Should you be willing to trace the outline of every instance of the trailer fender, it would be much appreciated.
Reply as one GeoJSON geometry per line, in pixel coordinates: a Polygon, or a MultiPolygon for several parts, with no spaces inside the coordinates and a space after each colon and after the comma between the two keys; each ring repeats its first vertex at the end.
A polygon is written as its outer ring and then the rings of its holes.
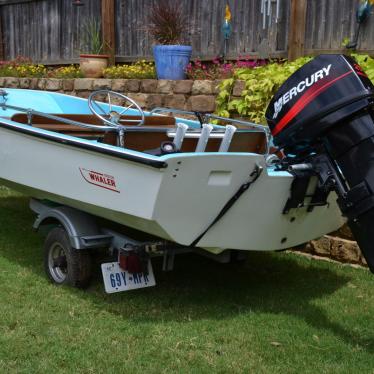
{"type": "Polygon", "coordinates": [[[33,229],[37,230],[42,226],[56,223],[64,228],[68,234],[71,245],[73,248],[78,249],[97,248],[109,246],[113,237],[107,234],[103,234],[96,222],[95,217],[79,210],[66,206],[51,206],[35,199],[31,199],[30,204],[30,208],[38,215],[33,225],[33,229]]]}

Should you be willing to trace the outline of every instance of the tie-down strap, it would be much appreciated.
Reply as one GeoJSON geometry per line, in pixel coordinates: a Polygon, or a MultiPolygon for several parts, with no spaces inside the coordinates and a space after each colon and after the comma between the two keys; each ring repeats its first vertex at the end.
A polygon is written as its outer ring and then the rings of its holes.
{"type": "Polygon", "coordinates": [[[258,178],[261,174],[263,170],[263,167],[257,164],[256,164],[253,171],[250,173],[248,181],[242,184],[237,191],[228,201],[224,206],[216,217],[208,227],[189,245],[194,247],[211,228],[213,226],[224,216],[241,196],[258,178]]]}

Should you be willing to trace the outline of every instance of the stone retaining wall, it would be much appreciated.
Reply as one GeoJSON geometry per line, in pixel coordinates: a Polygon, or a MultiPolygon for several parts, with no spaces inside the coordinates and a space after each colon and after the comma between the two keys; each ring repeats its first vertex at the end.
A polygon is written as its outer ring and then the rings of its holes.
{"type": "MultiPolygon", "coordinates": [[[[169,107],[191,111],[213,112],[215,108],[215,98],[219,81],[196,80],[198,81],[186,80],[177,81],[145,79],[141,80],[135,79],[57,79],[35,78],[0,78],[0,87],[48,90],[86,98],[92,91],[102,89],[110,89],[124,94],[134,99],[142,107],[149,110],[155,107],[169,107]]],[[[303,249],[310,253],[328,257],[340,261],[366,265],[365,261],[356,242],[355,243],[348,227],[344,226],[341,230],[308,243],[303,249]]],[[[233,90],[233,96],[240,96],[246,82],[237,81],[233,90]]]]}
{"type": "Polygon", "coordinates": [[[135,100],[141,107],[149,110],[158,107],[169,107],[191,111],[214,112],[215,108],[215,99],[217,92],[218,81],[196,80],[197,81],[188,80],[172,81],[174,80],[136,79],[91,79],[87,78],[77,79],[57,79],[35,78],[15,78],[0,78],[0,87],[31,89],[35,89],[59,92],[80,97],[87,98],[92,91],[103,89],[110,89],[124,94],[135,100]]]}

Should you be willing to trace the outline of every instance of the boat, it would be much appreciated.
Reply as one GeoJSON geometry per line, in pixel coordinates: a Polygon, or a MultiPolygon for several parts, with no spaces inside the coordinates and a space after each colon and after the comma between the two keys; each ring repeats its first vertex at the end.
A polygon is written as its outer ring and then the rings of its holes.
{"type": "Polygon", "coordinates": [[[364,208],[373,198],[371,190],[371,149],[369,145],[374,127],[372,113],[373,85],[354,60],[342,55],[322,55],[302,67],[285,82],[270,103],[266,115],[269,127],[243,121],[222,118],[210,114],[185,112],[167,108],[157,108],[147,113],[131,98],[109,90],[98,90],[85,99],[53,92],[4,88],[0,92],[0,183],[32,197],[34,210],[40,215],[42,208],[37,209],[38,203],[47,202],[70,209],[148,234],[165,244],[185,248],[197,248],[213,255],[218,255],[228,250],[274,251],[294,247],[338,229],[348,220],[371,269],[374,263],[370,247],[368,229],[372,208],[364,208]],[[366,143],[363,155],[357,156],[357,150],[362,150],[363,138],[366,143]]]}

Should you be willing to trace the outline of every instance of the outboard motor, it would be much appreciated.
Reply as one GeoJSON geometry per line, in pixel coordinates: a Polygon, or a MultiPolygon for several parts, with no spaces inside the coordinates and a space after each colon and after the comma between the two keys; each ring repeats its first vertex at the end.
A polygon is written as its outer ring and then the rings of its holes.
{"type": "Polygon", "coordinates": [[[294,73],[279,89],[267,108],[266,117],[273,136],[274,143],[286,155],[279,168],[288,170],[295,176],[290,197],[285,207],[284,213],[300,204],[300,199],[304,199],[306,192],[305,179],[317,174],[320,183],[311,201],[310,209],[325,202],[329,192],[335,190],[338,196],[338,203],[343,215],[347,217],[349,225],[372,272],[374,272],[374,85],[354,59],[343,55],[320,55],[294,73]]]}

